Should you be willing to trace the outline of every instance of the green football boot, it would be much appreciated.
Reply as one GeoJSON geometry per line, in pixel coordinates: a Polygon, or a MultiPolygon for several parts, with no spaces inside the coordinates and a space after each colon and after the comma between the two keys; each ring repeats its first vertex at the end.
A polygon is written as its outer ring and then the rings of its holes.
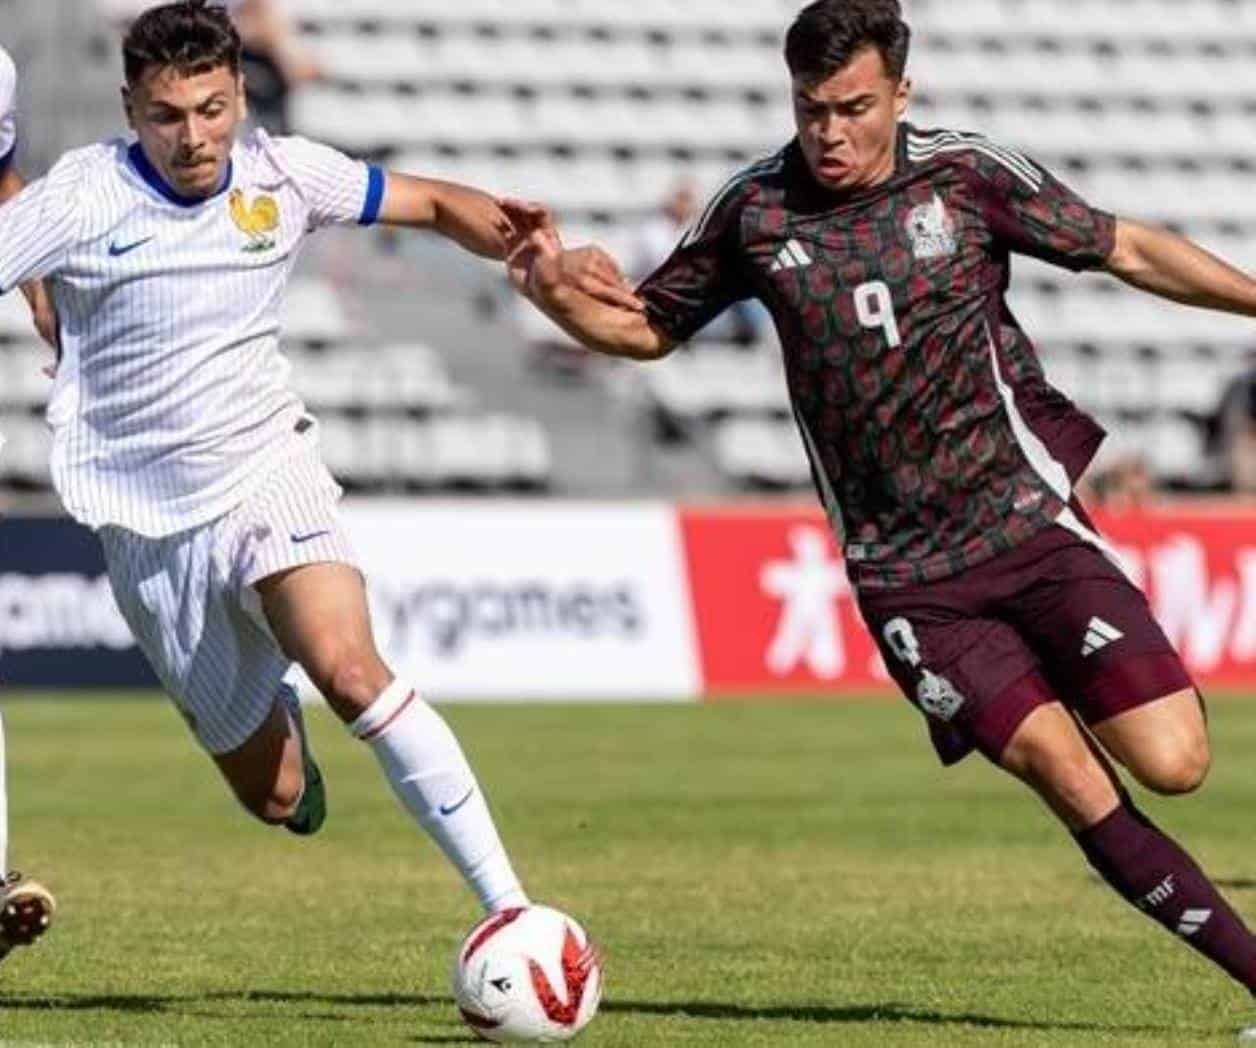
{"type": "Polygon", "coordinates": [[[323,775],[310,750],[303,714],[299,698],[294,689],[285,684],[282,688],[281,695],[300,736],[304,778],[304,790],[296,811],[283,824],[290,832],[299,835],[306,836],[316,834],[325,821],[327,812],[326,793],[323,775]]]}

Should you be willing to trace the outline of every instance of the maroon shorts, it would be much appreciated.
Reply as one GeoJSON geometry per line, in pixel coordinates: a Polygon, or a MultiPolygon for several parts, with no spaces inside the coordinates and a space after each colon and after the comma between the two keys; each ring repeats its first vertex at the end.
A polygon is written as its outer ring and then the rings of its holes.
{"type": "Polygon", "coordinates": [[[1039,705],[1059,700],[1089,725],[1195,685],[1155,619],[1145,596],[1098,546],[1057,525],[1012,550],[950,578],[920,587],[860,595],[860,608],[892,676],[911,701],[926,715],[934,744],[944,764],[954,763],[976,748],[996,762],[1020,723],[1039,705]]]}

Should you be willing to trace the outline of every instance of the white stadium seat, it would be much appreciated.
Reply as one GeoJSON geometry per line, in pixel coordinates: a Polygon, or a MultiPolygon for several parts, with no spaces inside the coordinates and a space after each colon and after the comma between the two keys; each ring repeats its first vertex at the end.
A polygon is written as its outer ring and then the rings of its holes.
{"type": "Polygon", "coordinates": [[[749,418],[736,418],[717,423],[712,432],[712,451],[718,468],[723,475],[741,483],[787,488],[801,488],[811,484],[810,465],[796,426],[791,422],[749,418]]]}

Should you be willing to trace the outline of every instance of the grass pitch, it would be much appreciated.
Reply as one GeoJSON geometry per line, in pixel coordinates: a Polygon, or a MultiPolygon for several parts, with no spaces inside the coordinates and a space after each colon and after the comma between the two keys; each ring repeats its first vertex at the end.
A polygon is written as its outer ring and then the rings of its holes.
{"type": "MultiPolygon", "coordinates": [[[[532,894],[577,915],[606,946],[609,994],[585,1046],[944,1046],[1223,1045],[1256,1010],[1223,975],[1126,906],[1089,875],[1077,851],[1028,795],[975,759],[948,773],[934,763],[916,716],[896,701],[834,706],[448,708],[447,712],[490,791],[502,828],[532,894]]],[[[321,710],[309,718],[328,781],[331,813],[322,835],[305,841],[248,821],[162,700],[9,698],[3,703],[9,738],[14,863],[49,881],[63,907],[46,942],[0,965],[0,1045],[471,1045],[447,998],[449,965],[458,940],[477,917],[473,900],[397,807],[372,759],[321,710]]],[[[1224,700],[1212,710],[1217,759],[1211,783],[1197,796],[1145,804],[1224,884],[1238,908],[1256,920],[1256,842],[1252,841],[1256,704],[1224,700]]]]}

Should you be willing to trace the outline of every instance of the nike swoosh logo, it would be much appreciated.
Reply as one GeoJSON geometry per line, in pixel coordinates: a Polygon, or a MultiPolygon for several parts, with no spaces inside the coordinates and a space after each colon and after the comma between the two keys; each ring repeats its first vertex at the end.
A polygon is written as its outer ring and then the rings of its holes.
{"type": "Polygon", "coordinates": [[[329,530],[325,529],[304,535],[292,534],[290,536],[291,541],[295,544],[302,544],[316,538],[330,534],[329,530]]]}
{"type": "Polygon", "coordinates": [[[473,786],[462,798],[452,805],[442,805],[439,809],[440,814],[447,817],[455,813],[467,803],[471,798],[475,791],[473,786]]]}
{"type": "Polygon", "coordinates": [[[119,245],[115,242],[110,244],[109,253],[111,257],[119,257],[127,254],[143,246],[153,240],[155,236],[150,236],[141,240],[125,245],[119,245]]]}

